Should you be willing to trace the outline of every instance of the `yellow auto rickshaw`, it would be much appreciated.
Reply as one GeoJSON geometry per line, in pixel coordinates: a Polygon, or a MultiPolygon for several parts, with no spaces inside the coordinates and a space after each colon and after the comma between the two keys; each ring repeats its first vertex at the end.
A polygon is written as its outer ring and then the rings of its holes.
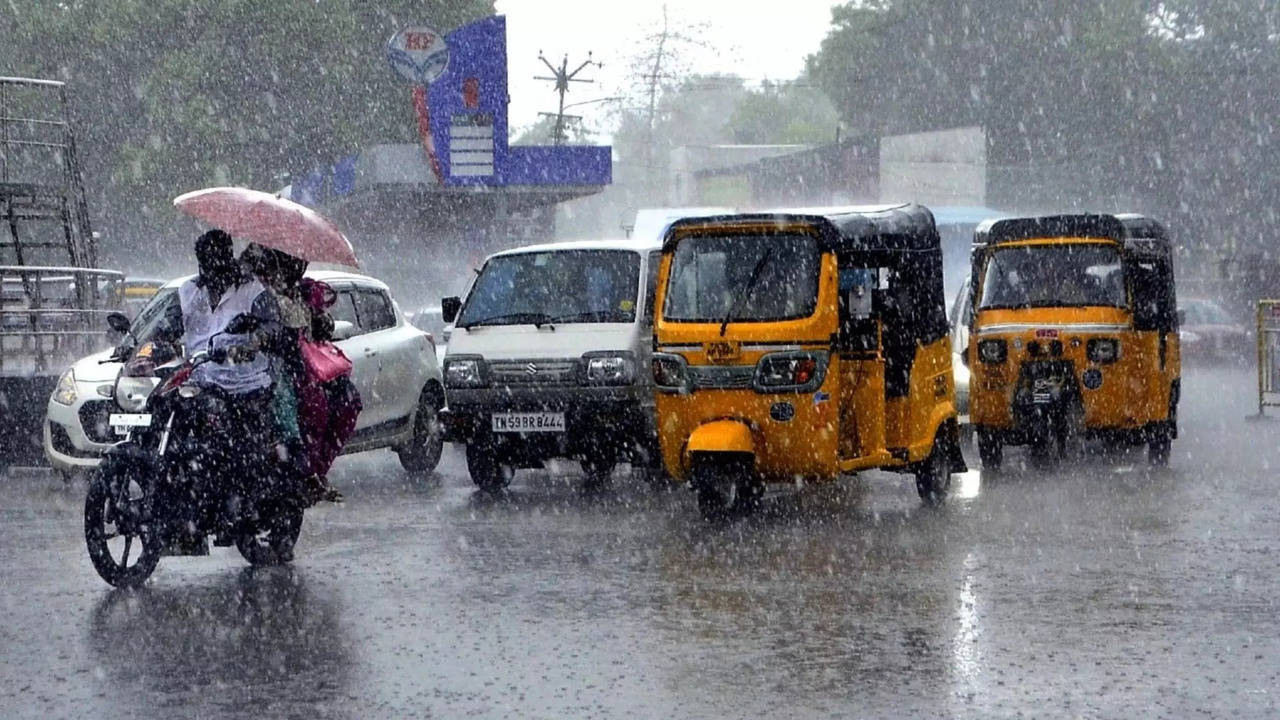
{"type": "Polygon", "coordinates": [[[934,503],[946,495],[951,473],[965,470],[958,443],[950,342],[944,304],[939,236],[931,212],[918,204],[812,212],[741,214],[680,220],[666,233],[656,295],[655,352],[652,358],[660,443],[666,470],[676,479],[689,481],[704,517],[718,518],[745,513],[756,507],[767,484],[834,479],[840,475],[876,467],[914,473],[920,497],[934,503]]]}
{"type": "Polygon", "coordinates": [[[1177,430],[1177,408],[1180,392],[1180,357],[1177,310],[1170,243],[1160,223],[1139,215],[1063,215],[992,220],[977,227],[972,256],[970,338],[965,357],[970,369],[970,411],[984,468],[999,467],[1004,445],[1029,445],[1041,459],[1058,459],[1093,436],[1118,443],[1147,444],[1151,464],[1166,465],[1177,430]]]}

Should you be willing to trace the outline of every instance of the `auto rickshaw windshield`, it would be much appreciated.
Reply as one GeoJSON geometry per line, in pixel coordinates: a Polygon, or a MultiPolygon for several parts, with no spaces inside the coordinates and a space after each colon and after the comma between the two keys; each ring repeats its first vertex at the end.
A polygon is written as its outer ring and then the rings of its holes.
{"type": "Polygon", "coordinates": [[[680,322],[771,321],[808,317],[816,310],[820,257],[816,239],[809,235],[790,235],[691,236],[679,242],[674,254],[663,313],[664,320],[680,322]]]}
{"type": "Polygon", "coordinates": [[[984,275],[978,309],[1010,309],[1034,307],[1074,307],[1089,306],[1128,307],[1128,302],[1120,248],[1114,244],[1096,243],[1022,245],[995,249],[988,261],[984,275]]]}

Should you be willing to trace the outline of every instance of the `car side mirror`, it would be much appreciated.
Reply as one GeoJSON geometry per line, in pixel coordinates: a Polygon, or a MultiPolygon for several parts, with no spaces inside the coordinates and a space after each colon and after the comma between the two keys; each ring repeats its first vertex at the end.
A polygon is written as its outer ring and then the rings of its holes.
{"type": "Polygon", "coordinates": [[[114,332],[122,335],[127,334],[132,323],[124,313],[117,311],[109,313],[106,317],[106,321],[109,329],[114,332]]]}
{"type": "Polygon", "coordinates": [[[355,326],[352,322],[345,320],[335,320],[332,335],[333,341],[340,341],[348,339],[356,335],[356,330],[355,326]]]}
{"type": "Polygon", "coordinates": [[[456,319],[461,309],[461,300],[458,296],[444,297],[441,302],[442,318],[445,323],[453,323],[456,319]]]}

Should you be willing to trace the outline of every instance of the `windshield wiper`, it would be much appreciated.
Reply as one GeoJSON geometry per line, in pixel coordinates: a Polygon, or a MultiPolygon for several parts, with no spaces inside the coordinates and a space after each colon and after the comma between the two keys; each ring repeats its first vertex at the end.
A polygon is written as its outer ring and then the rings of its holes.
{"type": "Polygon", "coordinates": [[[735,316],[739,314],[742,305],[750,294],[772,254],[773,247],[769,247],[756,263],[748,280],[739,291],[724,318],[719,333],[722,338],[725,334],[727,326],[735,316]]]}
{"type": "Polygon", "coordinates": [[[545,325],[550,326],[554,331],[553,318],[545,313],[525,312],[498,315],[464,324],[458,323],[458,327],[466,328],[489,325],[526,324],[532,324],[536,327],[540,328],[545,325]]]}
{"type": "MultiPolygon", "coordinates": [[[[596,310],[558,315],[550,319],[550,322],[556,323],[573,322],[611,322],[610,318],[615,318],[619,315],[619,311],[609,310],[596,310]]],[[[611,320],[614,322],[626,322],[623,320],[611,320]]]]}

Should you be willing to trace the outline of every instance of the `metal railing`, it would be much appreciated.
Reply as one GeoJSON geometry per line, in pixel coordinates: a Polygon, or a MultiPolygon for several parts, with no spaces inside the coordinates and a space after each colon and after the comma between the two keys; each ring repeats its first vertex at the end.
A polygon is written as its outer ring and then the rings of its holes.
{"type": "Polygon", "coordinates": [[[59,373],[80,357],[104,348],[108,344],[106,315],[119,308],[118,285],[125,277],[116,271],[68,267],[0,266],[0,375],[9,376],[59,373]]]}
{"type": "Polygon", "coordinates": [[[1257,302],[1257,328],[1258,414],[1263,416],[1266,407],[1280,406],[1280,300],[1272,299],[1264,299],[1257,302]]]}

